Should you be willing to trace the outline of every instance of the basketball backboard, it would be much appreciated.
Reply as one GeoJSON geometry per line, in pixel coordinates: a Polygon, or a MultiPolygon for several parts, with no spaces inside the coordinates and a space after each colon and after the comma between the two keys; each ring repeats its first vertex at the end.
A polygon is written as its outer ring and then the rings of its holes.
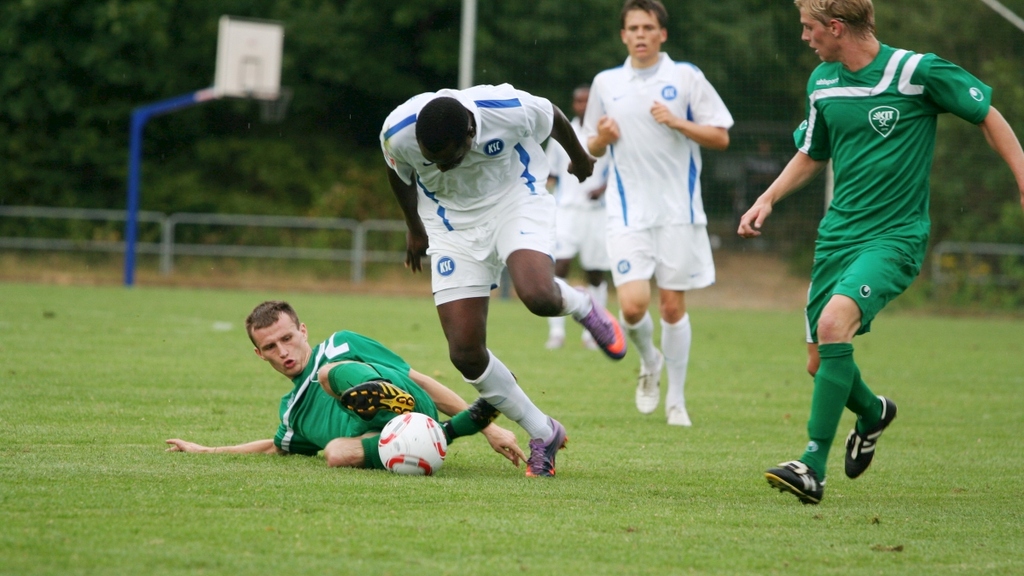
{"type": "Polygon", "coordinates": [[[279,96],[284,33],[282,23],[274,21],[249,19],[224,15],[220,18],[214,88],[216,97],[238,97],[276,100],[279,96]]]}

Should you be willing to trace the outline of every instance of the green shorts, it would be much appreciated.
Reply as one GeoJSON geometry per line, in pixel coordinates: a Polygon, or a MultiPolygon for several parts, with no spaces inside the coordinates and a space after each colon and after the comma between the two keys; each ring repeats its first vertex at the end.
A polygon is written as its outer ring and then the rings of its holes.
{"type": "Polygon", "coordinates": [[[906,251],[890,243],[872,242],[847,248],[824,255],[816,254],[812,271],[806,313],[808,343],[817,343],[817,325],[823,310],[833,295],[840,294],[849,297],[857,304],[861,312],[861,326],[857,334],[869,333],[872,320],[887,304],[905,291],[920,272],[922,262],[908,255],[906,251]]]}

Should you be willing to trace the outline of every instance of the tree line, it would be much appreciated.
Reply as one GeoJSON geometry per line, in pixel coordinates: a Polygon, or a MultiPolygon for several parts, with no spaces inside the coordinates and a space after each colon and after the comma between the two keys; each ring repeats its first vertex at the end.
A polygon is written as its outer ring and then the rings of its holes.
{"type": "MultiPolygon", "coordinates": [[[[286,28],[282,81],[295,94],[281,123],[262,123],[258,103],[246,100],[222,100],[151,120],[145,135],[142,208],[152,210],[341,216],[362,219],[400,216],[387,188],[376,140],[382,120],[392,108],[414,94],[457,85],[461,1],[454,0],[6,0],[0,10],[0,204],[120,208],[124,206],[129,116],[134,107],[212,85],[219,16],[226,15],[281,20],[286,28]]],[[[697,64],[717,88],[737,119],[736,134],[789,131],[804,117],[804,82],[818,59],[801,41],[797,11],[788,0],[666,0],[670,16],[667,50],[673,58],[697,64]]],[[[479,2],[475,82],[509,84],[545,96],[568,111],[571,89],[626,58],[619,36],[619,0],[528,0],[520,2],[479,2]]],[[[878,37],[887,44],[935,54],[960,64],[994,87],[994,103],[1019,132],[1024,132],[1024,34],[977,1],[877,0],[878,37]]],[[[942,119],[933,175],[933,217],[936,238],[1024,243],[1024,230],[1011,176],[974,128],[958,120],[942,119]]],[[[1024,12],[1024,0],[1003,0],[1013,11],[1024,12]]],[[[732,153],[754,146],[739,137],[732,153]]],[[[712,182],[705,195],[717,193],[712,182]]]]}

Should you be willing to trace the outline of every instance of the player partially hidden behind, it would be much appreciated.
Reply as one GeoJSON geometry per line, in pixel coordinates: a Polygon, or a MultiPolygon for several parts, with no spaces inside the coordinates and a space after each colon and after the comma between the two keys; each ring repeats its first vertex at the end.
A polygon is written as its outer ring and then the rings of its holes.
{"type": "Polygon", "coordinates": [[[611,156],[610,188],[605,195],[608,209],[608,248],[624,326],[641,359],[635,399],[637,409],[645,415],[654,412],[660,401],[659,379],[664,364],[669,381],[664,410],[669,425],[691,426],[683,395],[693,331],[685,304],[685,292],[714,284],[715,271],[700,188],[701,147],[724,151],[728,146],[732,117],[716,91],[700,70],[688,63],[674,61],[659,49],[667,39],[667,12],[662,4],[654,0],[628,0],[622,8],[620,36],[630,55],[622,66],[601,72],[594,78],[584,121],[590,152],[596,156],[611,156]],[[654,325],[649,312],[652,276],[656,279],[659,292],[661,323],[661,351],[654,344],[654,325]]]}
{"type": "Polygon", "coordinates": [[[774,204],[809,182],[831,159],[835,175],[834,198],[819,228],[806,311],[808,332],[808,370],[815,378],[808,429],[810,441],[801,459],[782,463],[764,473],[771,486],[795,495],[805,504],[817,504],[823,496],[828,455],[845,406],[859,417],[845,441],[845,473],[850,478],[858,478],[872,462],[880,436],[898,414],[893,400],[875,395],[864,381],[853,357],[853,337],[870,331],[872,320],[887,303],[901,294],[919,273],[929,240],[929,180],[938,114],[950,112],[979,127],[993,149],[1007,162],[1016,179],[1024,207],[1024,153],[1012,129],[991,103],[991,89],[966,71],[932,54],[917,54],[880,44],[875,36],[872,0],[795,0],[803,30],[802,37],[823,61],[808,79],[807,119],[794,134],[798,151],[781,174],[742,217],[737,232],[747,238],[757,237],[774,204]]]}
{"type": "Polygon", "coordinates": [[[516,89],[507,84],[421,94],[402,104],[386,118],[379,138],[388,168],[388,179],[408,225],[406,265],[414,272],[420,271],[423,255],[431,258],[433,296],[453,364],[486,401],[524,428],[531,437],[527,476],[554,476],[556,452],[565,444],[566,432],[563,425],[544,414],[527,396],[507,367],[487,347],[487,316],[491,289],[497,286],[503,268],[506,264],[518,297],[532,313],[541,316],[571,315],[591,333],[608,356],[618,360],[626,354],[626,342],[616,319],[589,297],[556,278],[551,254],[554,241],[554,200],[543,188],[549,171],[541,143],[550,136],[565,148],[573,162],[569,172],[582,181],[592,173],[594,161],[581,146],[564,114],[547,100],[516,89]]]}
{"type": "MultiPolygon", "coordinates": [[[[607,231],[607,216],[604,197],[608,174],[608,155],[597,159],[592,175],[582,182],[568,172],[570,160],[568,155],[557,141],[550,139],[546,151],[551,168],[548,187],[553,187],[557,207],[556,216],[555,275],[562,279],[567,279],[573,257],[578,257],[586,279],[586,290],[599,306],[607,307],[608,287],[605,277],[610,268],[606,241],[607,231]]],[[[582,124],[590,90],[588,85],[576,87],[573,93],[572,107],[575,115],[571,123],[578,139],[583,142],[582,124]]],[[[548,317],[549,332],[545,347],[549,349],[558,349],[564,345],[566,333],[564,316],[548,317]]],[[[588,331],[583,330],[582,335],[583,345],[591,350],[599,348],[588,331]]]]}
{"type": "Polygon", "coordinates": [[[414,411],[438,419],[438,409],[453,418],[441,425],[449,441],[481,431],[494,449],[518,466],[525,455],[516,443],[514,434],[492,423],[498,412],[481,398],[469,407],[458,395],[435,380],[410,368],[404,360],[376,341],[349,331],[336,332],[314,348],[309,345],[305,323],[300,322],[295,310],[286,302],[268,301],[257,306],[246,320],[246,328],[258,356],[291,381],[295,388],[282,398],[280,409],[281,423],[274,438],[227,446],[209,447],[179,439],[170,439],[168,451],[203,453],[247,453],[316,455],[322,450],[327,464],[332,467],[384,468],[377,450],[380,429],[398,414],[414,411]]]}

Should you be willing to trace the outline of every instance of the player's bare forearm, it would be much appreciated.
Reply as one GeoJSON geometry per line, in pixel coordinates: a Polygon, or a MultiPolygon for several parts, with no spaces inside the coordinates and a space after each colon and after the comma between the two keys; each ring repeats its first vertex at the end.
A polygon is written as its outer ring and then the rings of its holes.
{"type": "Polygon", "coordinates": [[[1024,152],[1016,135],[1000,112],[994,107],[990,107],[989,113],[979,126],[991,147],[1000,155],[1014,174],[1021,200],[1022,209],[1024,209],[1024,152]]]}
{"type": "Polygon", "coordinates": [[[408,375],[410,379],[422,388],[434,402],[440,412],[450,417],[464,410],[468,409],[468,404],[459,396],[453,391],[434,379],[428,376],[410,368],[408,375]]]}
{"type": "Polygon", "coordinates": [[[275,445],[273,439],[259,440],[238,445],[210,447],[179,439],[169,439],[165,442],[171,446],[165,451],[172,452],[203,453],[248,454],[287,454],[275,445]]]}
{"type": "Polygon", "coordinates": [[[428,244],[428,239],[426,231],[417,209],[417,196],[415,184],[404,182],[395,171],[388,168],[388,175],[389,184],[405,217],[408,230],[407,237],[407,251],[405,265],[415,273],[421,271],[421,258],[426,255],[428,244]]]}
{"type": "Polygon", "coordinates": [[[568,119],[558,107],[553,105],[554,118],[551,137],[561,145],[568,155],[570,159],[569,173],[574,175],[581,182],[591,175],[596,161],[584,148],[579,140],[568,119]]]}
{"type": "Polygon", "coordinates": [[[747,238],[754,238],[761,234],[761,227],[772,211],[774,205],[787,196],[800,189],[813,179],[825,166],[827,162],[815,160],[802,152],[797,152],[782,172],[763,194],[762,193],[746,213],[741,217],[737,233],[741,236],[747,238]]]}

